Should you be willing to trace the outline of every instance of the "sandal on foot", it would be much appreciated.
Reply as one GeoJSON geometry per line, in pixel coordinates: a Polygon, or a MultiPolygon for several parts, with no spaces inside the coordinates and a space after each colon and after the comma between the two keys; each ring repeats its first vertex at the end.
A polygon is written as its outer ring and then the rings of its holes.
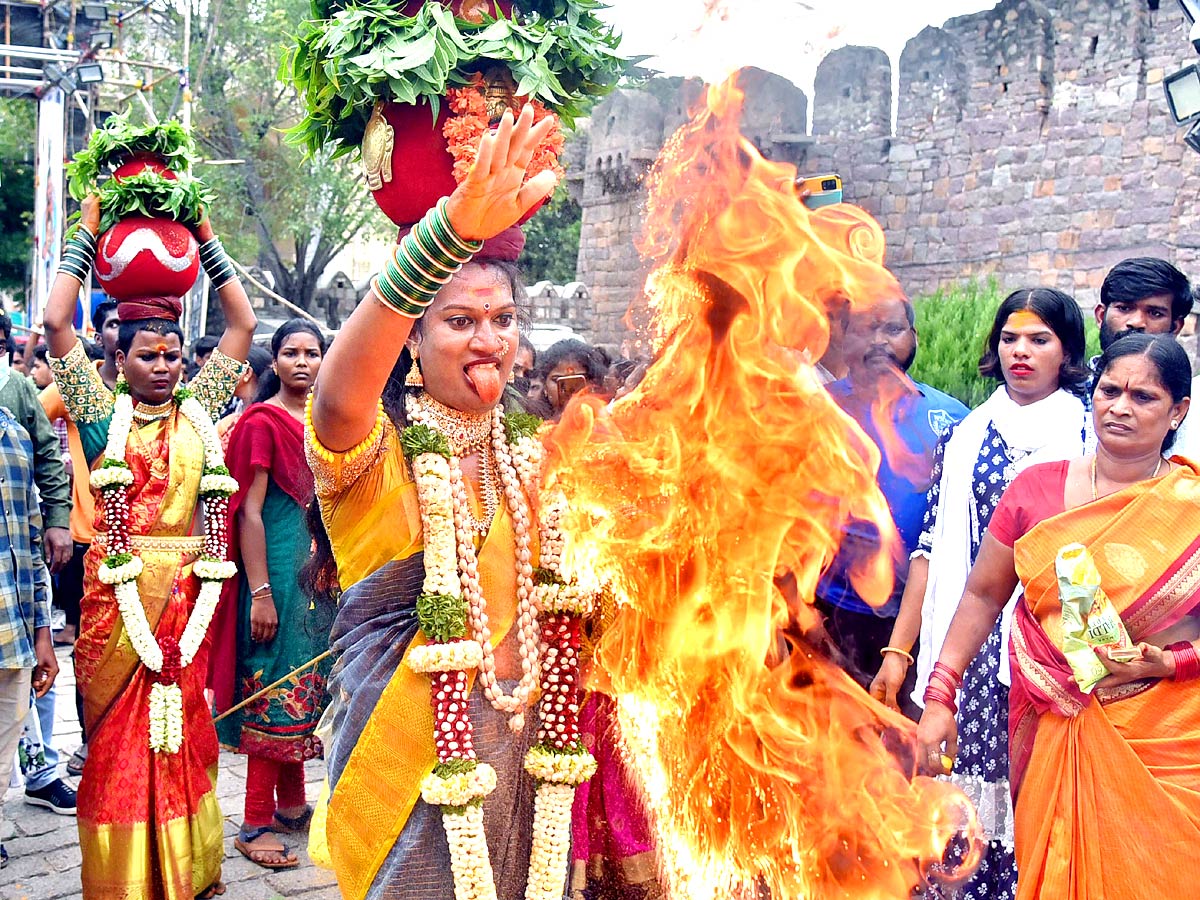
{"type": "Polygon", "coordinates": [[[250,861],[266,869],[290,869],[299,865],[299,859],[293,855],[289,858],[290,850],[280,841],[276,840],[277,846],[252,846],[254,842],[268,835],[275,836],[271,825],[258,828],[248,829],[243,826],[234,842],[235,848],[250,861]],[[269,854],[275,855],[276,860],[260,858],[269,854]]]}
{"type": "Polygon", "coordinates": [[[196,900],[209,900],[216,896],[222,895],[226,893],[226,886],[222,881],[218,880],[196,895],[196,900]]]}
{"type": "Polygon", "coordinates": [[[304,812],[297,816],[293,817],[286,816],[277,811],[274,814],[274,822],[273,827],[276,832],[287,833],[299,833],[308,831],[314,811],[312,805],[307,805],[304,812]]]}

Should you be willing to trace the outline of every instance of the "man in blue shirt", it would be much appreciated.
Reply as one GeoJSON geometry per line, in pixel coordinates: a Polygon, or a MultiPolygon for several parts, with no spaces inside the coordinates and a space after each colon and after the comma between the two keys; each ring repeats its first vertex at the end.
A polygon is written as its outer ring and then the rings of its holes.
{"type": "Polygon", "coordinates": [[[880,547],[879,533],[872,524],[855,520],[847,526],[838,554],[817,586],[817,605],[826,618],[826,631],[838,650],[844,669],[866,688],[880,664],[880,654],[890,636],[905,583],[909,555],[916,547],[921,528],[934,451],[940,435],[952,424],[967,416],[968,410],[961,402],[924,384],[915,383],[906,375],[917,353],[917,335],[912,304],[902,297],[851,313],[845,331],[843,350],[850,375],[827,386],[831,396],[880,449],[881,457],[877,479],[902,542],[894,559],[895,583],[891,600],[881,608],[873,608],[860,598],[853,584],[854,567],[880,547]]]}
{"type": "MultiPolygon", "coordinates": [[[[34,477],[35,466],[33,444],[27,431],[7,408],[0,406],[0,785],[7,787],[23,721],[30,708],[30,687],[40,697],[50,689],[59,670],[50,633],[50,583],[42,552],[42,515],[34,477]]],[[[7,854],[0,845],[0,867],[7,863],[7,854]]]]}

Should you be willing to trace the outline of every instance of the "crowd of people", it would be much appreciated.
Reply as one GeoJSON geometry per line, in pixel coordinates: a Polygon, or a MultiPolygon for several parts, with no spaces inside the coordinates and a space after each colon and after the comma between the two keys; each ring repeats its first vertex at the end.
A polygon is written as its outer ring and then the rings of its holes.
{"type": "MultiPolygon", "coordinates": [[[[525,897],[527,879],[574,854],[571,887],[580,896],[656,896],[653,838],[611,737],[614,717],[607,698],[554,699],[575,680],[569,636],[584,608],[557,571],[563,539],[539,489],[529,415],[555,422],[579,392],[614,401],[635,387],[650,364],[569,339],[538,353],[521,330],[523,288],[503,234],[550,188],[547,179],[521,180],[544,126],[507,114],[477,169],[404,238],[334,342],[305,318],[285,322],[264,347],[253,343],[256,319],[206,220],[195,231],[224,311],[225,332],[185,350],[172,297],[100,304],[91,319],[93,342],[75,334],[79,271],[60,271],[44,315],[45,344],[30,340],[20,358],[10,332],[0,366],[0,498],[5,508],[0,653],[0,784],[19,757],[26,801],[79,819],[84,897],[221,895],[222,815],[214,791],[219,745],[247,756],[246,794],[235,849],[265,869],[298,866],[298,835],[311,831],[309,851],[335,868],[344,896],[450,898],[489,878],[497,897],[525,897]],[[53,734],[57,643],[73,645],[83,743],[65,766],[81,778],[78,795],[61,776],[53,734]],[[320,799],[305,796],[304,762],[324,757],[328,788],[320,799]],[[538,614],[554,614],[561,630],[539,630],[538,614]],[[573,835],[551,825],[574,815],[573,835]],[[52,629],[51,595],[64,620],[52,629]]],[[[867,459],[880,447],[878,481],[895,525],[894,592],[882,607],[857,595],[856,570],[892,541],[874,523],[851,521],[816,590],[823,625],[810,635],[877,699],[915,719],[918,770],[953,780],[974,803],[985,839],[982,857],[966,885],[928,885],[925,896],[959,898],[1177,896],[1185,853],[1200,837],[1200,706],[1188,681],[1199,678],[1195,515],[1200,429],[1187,429],[1191,360],[1176,340],[1194,302],[1188,278],[1164,260],[1134,257],[1112,267],[1095,308],[1102,353],[1088,360],[1080,304],[1054,288],[1017,289],[998,306],[978,368],[997,388],[976,410],[907,375],[920,350],[913,306],[898,296],[833,309],[835,339],[818,368],[867,459]],[[1124,652],[1096,650],[1107,674],[1085,690],[1064,654],[1058,564],[1064,546],[1086,545],[1132,640],[1124,652]],[[1124,836],[1129,810],[1153,810],[1135,847],[1124,836]]],[[[90,198],[70,252],[90,260],[100,210],[90,198]]]]}

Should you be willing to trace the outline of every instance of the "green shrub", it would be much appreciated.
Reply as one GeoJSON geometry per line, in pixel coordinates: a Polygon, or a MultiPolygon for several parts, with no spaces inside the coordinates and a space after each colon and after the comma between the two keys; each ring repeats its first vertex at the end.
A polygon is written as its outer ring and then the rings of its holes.
{"type": "MultiPolygon", "coordinates": [[[[972,409],[981,404],[997,386],[994,380],[980,376],[978,366],[996,309],[1008,293],[993,278],[984,283],[969,282],[913,299],[920,346],[910,374],[913,379],[950,394],[972,409]]],[[[1088,357],[1098,353],[1098,330],[1089,311],[1084,313],[1088,357]]]]}

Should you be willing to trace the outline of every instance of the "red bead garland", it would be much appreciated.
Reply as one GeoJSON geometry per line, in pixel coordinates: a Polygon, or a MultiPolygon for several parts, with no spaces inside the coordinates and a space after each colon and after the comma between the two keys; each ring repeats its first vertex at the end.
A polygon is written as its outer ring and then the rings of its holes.
{"type": "Polygon", "coordinates": [[[434,732],[435,746],[440,764],[453,760],[476,760],[473,744],[473,726],[469,715],[467,689],[467,675],[464,670],[431,673],[431,694],[434,717],[434,732]]]}
{"type": "Polygon", "coordinates": [[[542,666],[541,681],[542,694],[538,709],[539,722],[536,742],[562,751],[576,747],[581,743],[578,725],[579,695],[578,656],[581,629],[579,616],[572,613],[543,614],[542,639],[545,650],[542,666]]]}
{"type": "Polygon", "coordinates": [[[163,659],[161,670],[155,673],[151,670],[152,680],[156,683],[166,685],[178,684],[182,670],[181,653],[178,641],[175,637],[166,636],[158,639],[163,659]]]}

